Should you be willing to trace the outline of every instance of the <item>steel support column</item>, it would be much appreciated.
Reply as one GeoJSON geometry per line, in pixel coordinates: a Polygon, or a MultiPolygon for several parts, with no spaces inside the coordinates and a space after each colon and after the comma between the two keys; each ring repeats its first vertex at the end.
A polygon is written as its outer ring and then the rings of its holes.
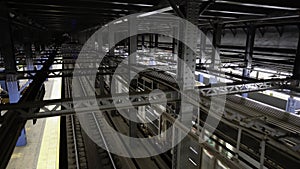
{"type": "MultiPolygon", "coordinates": [[[[128,23],[129,25],[129,36],[130,34],[129,43],[129,47],[128,66],[128,77],[129,77],[128,81],[128,85],[130,85],[132,76],[132,66],[136,64],[137,50],[137,31],[138,27],[136,17],[132,16],[134,17],[131,17],[128,23]]],[[[130,112],[131,111],[129,108],[129,118],[130,116],[129,125],[129,136],[132,137],[137,137],[137,123],[135,122],[137,118],[137,114],[131,113],[130,112]]]]}
{"type": "Polygon", "coordinates": [[[0,15],[3,19],[0,23],[0,27],[1,39],[0,43],[1,49],[0,47],[1,52],[1,56],[4,58],[5,68],[6,73],[15,73],[16,71],[16,60],[14,54],[14,50],[13,41],[11,33],[11,30],[9,17],[9,13],[5,3],[4,1],[0,2],[0,15]]]}
{"type": "MultiPolygon", "coordinates": [[[[180,23],[179,29],[180,33],[180,37],[186,39],[191,48],[187,47],[183,43],[179,43],[177,69],[177,81],[181,83],[179,85],[183,92],[186,90],[194,89],[195,81],[194,76],[196,64],[196,54],[194,51],[197,47],[197,40],[199,36],[194,28],[184,24],[180,23]],[[193,74],[191,76],[189,70],[191,70],[193,74]],[[181,62],[184,61],[184,63],[181,62]]],[[[198,168],[200,157],[195,159],[195,161],[190,161],[190,156],[196,154],[193,152],[191,152],[190,148],[193,144],[188,138],[184,138],[177,146],[173,148],[172,168],[177,169],[190,168],[188,169],[198,168]]],[[[185,8],[184,8],[187,20],[195,25],[198,25],[198,23],[200,0],[187,0],[185,8]]],[[[185,125],[187,126],[191,123],[190,119],[185,119],[185,117],[192,116],[197,113],[197,108],[190,104],[182,100],[182,104],[176,106],[177,111],[181,111],[182,116],[179,120],[185,125]]],[[[177,129],[173,129],[173,139],[178,139],[182,133],[177,129]]],[[[200,151],[201,150],[195,150],[200,151]]]]}
{"type": "Polygon", "coordinates": [[[264,165],[265,153],[266,144],[266,140],[262,140],[260,146],[260,169],[264,169],[264,165]]]}
{"type": "Polygon", "coordinates": [[[286,111],[291,113],[295,113],[297,108],[299,107],[299,101],[298,101],[292,96],[290,96],[287,101],[286,106],[286,111]]]}
{"type": "Polygon", "coordinates": [[[238,161],[239,156],[240,146],[241,142],[242,130],[240,127],[238,130],[237,142],[236,149],[235,154],[236,152],[235,157],[238,161]]]}
{"type": "Polygon", "coordinates": [[[203,32],[200,36],[200,54],[199,52],[200,57],[199,60],[200,58],[199,64],[200,62],[200,66],[202,62],[203,64],[205,57],[206,44],[206,40],[207,38],[205,33],[203,32]]]}
{"type": "Polygon", "coordinates": [[[172,38],[172,52],[174,60],[174,61],[178,61],[177,60],[178,54],[177,56],[178,50],[178,41],[177,39],[179,38],[179,34],[178,27],[174,26],[173,29],[173,37],[175,38],[172,38]]]}
{"type": "Polygon", "coordinates": [[[300,80],[300,31],[298,36],[299,36],[298,40],[299,38],[298,43],[297,50],[294,63],[293,74],[293,78],[299,80],[300,80]]]}
{"type": "MultiPolygon", "coordinates": [[[[98,53],[100,53],[104,52],[103,49],[104,44],[103,43],[103,33],[101,31],[97,31],[96,38],[96,39],[98,46],[98,53]]],[[[100,92],[101,96],[102,95],[106,94],[103,92],[105,92],[104,88],[105,89],[104,85],[105,85],[104,79],[104,75],[98,75],[97,78],[99,78],[100,92]]],[[[102,69],[100,69],[99,72],[102,73],[105,71],[102,69]]],[[[100,65],[102,64],[100,63],[99,63],[100,65]]]]}
{"type": "Polygon", "coordinates": [[[211,5],[215,3],[215,0],[208,0],[210,1],[202,2],[202,3],[200,7],[199,14],[200,15],[202,15],[211,5]]]}
{"type": "Polygon", "coordinates": [[[149,48],[153,48],[153,35],[152,34],[148,34],[149,36],[149,48]]]}
{"type": "MultiPolygon", "coordinates": [[[[9,96],[10,103],[16,103],[19,101],[20,97],[17,78],[16,73],[16,62],[14,52],[13,38],[12,37],[9,13],[8,9],[4,1],[0,2],[0,17],[7,20],[5,20],[0,22],[0,28],[1,40],[0,44],[1,48],[0,47],[2,57],[4,58],[6,77],[6,84],[9,96]]],[[[27,141],[26,140],[25,130],[23,129],[17,143],[17,146],[22,146],[26,145],[27,141]]]]}
{"type": "Polygon", "coordinates": [[[154,47],[157,48],[158,48],[159,39],[159,35],[157,34],[155,34],[154,37],[154,47]]]}
{"type": "Polygon", "coordinates": [[[220,58],[219,54],[220,52],[219,46],[221,45],[222,29],[223,25],[219,24],[218,21],[213,25],[214,29],[213,34],[213,38],[212,42],[214,49],[212,51],[212,55],[211,60],[213,70],[214,69],[218,66],[219,66],[220,58]]]}
{"type": "MultiPolygon", "coordinates": [[[[250,77],[251,70],[252,66],[252,62],[254,46],[255,37],[256,31],[256,27],[252,24],[248,26],[247,31],[246,47],[244,59],[246,68],[243,69],[243,77],[250,77]]],[[[243,93],[242,96],[244,97],[248,97],[248,93],[243,93]]]]}
{"type": "Polygon", "coordinates": [[[25,54],[26,58],[27,70],[34,70],[33,65],[32,50],[32,42],[31,40],[32,36],[30,30],[25,30],[24,33],[23,38],[24,46],[25,54]]]}
{"type": "Polygon", "coordinates": [[[116,30],[113,30],[113,26],[109,26],[108,29],[109,33],[108,34],[108,39],[109,49],[109,53],[112,57],[114,54],[114,44],[113,46],[115,38],[114,35],[115,37],[114,32],[116,30]]]}
{"type": "MultiPolygon", "coordinates": [[[[34,44],[35,48],[35,55],[37,59],[41,59],[41,45],[37,42],[34,44]]],[[[37,70],[40,70],[42,65],[40,64],[35,66],[37,67],[37,70]]]]}
{"type": "Polygon", "coordinates": [[[41,44],[41,51],[45,51],[46,49],[46,45],[45,44],[41,44]]]}
{"type": "Polygon", "coordinates": [[[142,43],[141,41],[142,45],[142,49],[144,49],[145,43],[145,35],[143,34],[141,35],[141,39],[142,43]]]}

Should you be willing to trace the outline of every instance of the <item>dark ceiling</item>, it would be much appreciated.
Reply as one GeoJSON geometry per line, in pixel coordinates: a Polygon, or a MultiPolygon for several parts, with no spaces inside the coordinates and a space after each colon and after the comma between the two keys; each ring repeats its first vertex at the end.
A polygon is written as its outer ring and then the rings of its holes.
{"type": "MultiPolygon", "coordinates": [[[[174,0],[116,0],[53,0],[49,1],[43,0],[9,0],[7,2],[9,7],[12,12],[23,17],[29,18],[31,21],[39,24],[51,31],[65,32],[66,31],[76,31],[98,25],[102,25],[112,20],[132,13],[156,10],[170,6],[168,1],[171,1],[178,5],[182,4],[186,1],[174,0]]],[[[275,18],[279,16],[284,18],[284,20],[299,18],[299,14],[300,4],[298,0],[286,0],[282,1],[274,0],[211,0],[213,1],[203,0],[200,8],[203,9],[199,17],[199,24],[206,27],[211,21],[216,20],[226,23],[240,23],[240,21],[256,21],[257,19],[274,20],[282,20],[282,18],[275,18]]],[[[168,11],[169,13],[173,13],[172,11],[168,11]]]]}

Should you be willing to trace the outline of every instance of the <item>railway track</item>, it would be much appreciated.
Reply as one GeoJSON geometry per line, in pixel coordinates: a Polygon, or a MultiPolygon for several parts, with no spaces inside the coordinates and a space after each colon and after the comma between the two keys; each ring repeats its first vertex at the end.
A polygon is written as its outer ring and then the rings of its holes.
{"type": "MultiPolygon", "coordinates": [[[[76,115],[68,115],[70,116],[66,116],[66,125],[67,141],[68,161],[68,168],[71,169],[88,169],[87,159],[86,154],[83,137],[81,131],[81,127],[76,115]]],[[[65,94],[66,97],[71,97],[71,79],[69,78],[65,78],[67,79],[64,79],[66,83],[65,88],[66,93],[65,94]]]]}
{"type": "MultiPolygon", "coordinates": [[[[102,131],[101,126],[101,118],[99,118],[97,114],[93,113],[89,113],[92,115],[89,115],[88,120],[91,125],[90,127],[94,128],[93,130],[97,133],[99,137],[97,142],[101,142],[100,144],[105,147],[109,150],[110,146],[109,144],[110,140],[105,140],[102,133],[107,131],[102,131]]],[[[153,79],[159,83],[175,90],[176,88],[174,89],[174,80],[170,77],[165,77],[160,74],[154,74],[150,72],[145,72],[142,77],[153,79]]],[[[103,153],[104,160],[103,164],[109,168],[120,167],[111,161],[117,161],[114,159],[118,159],[120,158],[116,158],[112,155],[105,153],[101,150],[100,153],[103,153]]],[[[116,121],[116,118],[112,117],[111,113],[106,113],[106,118],[109,118],[111,121],[111,125],[121,123],[119,122],[123,121],[124,125],[120,127],[116,127],[117,125],[114,128],[117,130],[123,130],[125,133],[124,128],[128,127],[128,124],[126,124],[126,119],[125,121],[120,119],[116,121]]],[[[267,114],[261,112],[266,112],[266,110],[254,110],[246,113],[247,117],[252,115],[257,116],[257,114],[262,114],[266,115],[267,114]]],[[[239,102],[234,99],[237,96],[229,96],[226,105],[234,105],[239,102]]],[[[80,86],[84,86],[89,85],[88,81],[82,80],[79,82],[80,86]]],[[[82,92],[87,96],[90,96],[91,92],[95,92],[93,91],[84,91],[84,88],[82,92]]],[[[135,168],[140,168],[136,161],[130,164],[135,166],[135,168]]],[[[258,107],[254,103],[249,106],[250,107],[258,107]]],[[[240,114],[244,114],[243,110],[240,114]]],[[[121,163],[124,164],[124,162],[121,163]]],[[[132,167],[129,168],[133,168],[133,166],[132,167]]],[[[158,168],[160,168],[159,165],[158,168]]]]}
{"type": "MultiPolygon", "coordinates": [[[[160,156],[157,156],[149,158],[141,158],[137,159],[133,158],[127,158],[114,155],[107,151],[106,150],[110,150],[111,146],[110,143],[113,143],[114,145],[118,144],[122,145],[124,141],[119,138],[115,138],[115,140],[109,140],[109,138],[105,138],[105,136],[109,131],[105,131],[103,125],[105,123],[103,118],[104,116],[106,121],[117,131],[122,133],[126,135],[129,128],[128,123],[123,117],[119,116],[114,116],[112,112],[103,112],[103,116],[100,117],[99,113],[90,112],[86,114],[84,118],[89,126],[88,127],[91,131],[93,136],[98,136],[92,140],[102,147],[105,147],[105,150],[100,147],[97,148],[99,152],[99,158],[102,159],[102,166],[108,168],[114,168],[147,169],[151,165],[153,169],[162,169],[169,168],[168,164],[163,161],[160,156]]],[[[85,78],[80,78],[78,81],[80,86],[92,86],[89,81],[85,78]]],[[[85,87],[81,89],[85,96],[90,96],[94,90],[88,91],[89,87],[85,87]]],[[[143,133],[139,129],[139,137],[143,137],[143,133]]],[[[125,151],[131,148],[126,146],[122,147],[125,151]]],[[[106,92],[108,92],[108,89],[106,85],[106,92]]],[[[97,91],[97,89],[95,94],[99,94],[97,91]]]]}
{"type": "MultiPolygon", "coordinates": [[[[90,124],[89,128],[93,130],[89,132],[92,132],[94,136],[97,136],[96,143],[102,147],[105,147],[105,150],[99,147],[97,149],[102,165],[103,169],[117,169],[121,168],[121,164],[116,162],[118,161],[117,157],[110,152],[111,145],[109,143],[113,141],[108,139],[104,137],[106,131],[104,131],[103,127],[102,127],[104,123],[103,123],[101,118],[99,118],[97,114],[93,112],[89,112],[85,114],[85,120],[88,120],[87,124],[90,124]]],[[[91,86],[90,82],[84,78],[80,78],[79,80],[78,78],[78,83],[81,87],[83,96],[88,96],[95,91],[87,90],[91,88],[83,86],[91,86]]]]}

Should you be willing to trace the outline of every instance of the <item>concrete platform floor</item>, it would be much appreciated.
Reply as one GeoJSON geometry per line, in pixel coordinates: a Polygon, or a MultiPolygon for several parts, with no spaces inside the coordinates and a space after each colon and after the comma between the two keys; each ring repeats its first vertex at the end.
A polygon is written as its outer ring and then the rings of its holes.
{"type": "MultiPolygon", "coordinates": [[[[40,169],[38,168],[47,169],[58,169],[59,141],[59,127],[60,117],[52,117],[54,118],[41,119],[37,120],[37,124],[33,125],[31,120],[26,123],[27,145],[23,147],[15,147],[13,154],[7,167],[7,169],[40,169]]],[[[57,78],[53,79],[49,79],[45,84],[46,91],[44,99],[57,99],[61,98],[61,78],[57,78]]],[[[60,67],[53,67],[58,69],[60,67]]]]}

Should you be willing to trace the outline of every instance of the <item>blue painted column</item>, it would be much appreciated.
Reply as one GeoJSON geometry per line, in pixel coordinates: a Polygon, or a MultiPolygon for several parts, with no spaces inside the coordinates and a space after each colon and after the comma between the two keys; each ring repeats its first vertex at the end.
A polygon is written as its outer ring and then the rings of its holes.
{"type": "Polygon", "coordinates": [[[204,83],[204,76],[201,74],[199,74],[198,77],[198,81],[202,83],[204,83]]]}
{"type": "MultiPolygon", "coordinates": [[[[250,77],[250,70],[246,69],[243,69],[243,77],[250,77]]],[[[241,97],[248,98],[248,93],[242,93],[241,95],[243,96],[241,97]]],[[[245,89],[245,88],[246,87],[242,88],[245,89]]]]}
{"type": "Polygon", "coordinates": [[[296,108],[297,104],[297,100],[294,99],[293,96],[290,96],[287,101],[286,107],[286,111],[291,113],[295,113],[296,108]]]}
{"type": "MultiPolygon", "coordinates": [[[[6,75],[6,83],[10,101],[10,103],[14,103],[18,102],[20,97],[18,89],[18,83],[16,73],[17,72],[16,65],[16,61],[14,49],[13,38],[12,39],[11,23],[10,25],[11,18],[9,15],[10,11],[6,4],[2,1],[0,1],[0,17],[4,19],[0,22],[0,36],[1,38],[0,43],[0,47],[1,55],[4,60],[4,64],[6,75]]],[[[22,146],[26,145],[27,141],[26,140],[25,130],[23,130],[21,136],[20,136],[18,141],[17,146],[22,146]]]]}
{"type": "MultiPolygon", "coordinates": [[[[5,80],[1,80],[0,83],[2,89],[6,91],[7,91],[6,84],[5,80]]],[[[4,72],[5,69],[1,68],[0,71],[0,72],[4,72]]]]}
{"type": "MultiPolygon", "coordinates": [[[[6,82],[8,91],[9,99],[10,103],[17,103],[19,101],[20,97],[19,88],[17,78],[17,76],[13,74],[9,74],[8,76],[7,74],[7,80],[6,82]]],[[[23,128],[18,140],[16,146],[25,146],[27,143],[26,133],[25,128],[23,128]]]]}
{"type": "MultiPolygon", "coordinates": [[[[256,31],[256,26],[252,24],[247,27],[247,32],[246,45],[244,59],[246,68],[244,69],[243,70],[243,77],[250,77],[250,71],[252,67],[252,63],[253,57],[254,46],[256,31]]],[[[245,98],[248,97],[248,93],[244,93],[241,95],[245,98]]]]}
{"type": "Polygon", "coordinates": [[[216,77],[215,76],[211,76],[209,79],[209,83],[211,84],[215,84],[219,82],[218,81],[216,77]]]}

